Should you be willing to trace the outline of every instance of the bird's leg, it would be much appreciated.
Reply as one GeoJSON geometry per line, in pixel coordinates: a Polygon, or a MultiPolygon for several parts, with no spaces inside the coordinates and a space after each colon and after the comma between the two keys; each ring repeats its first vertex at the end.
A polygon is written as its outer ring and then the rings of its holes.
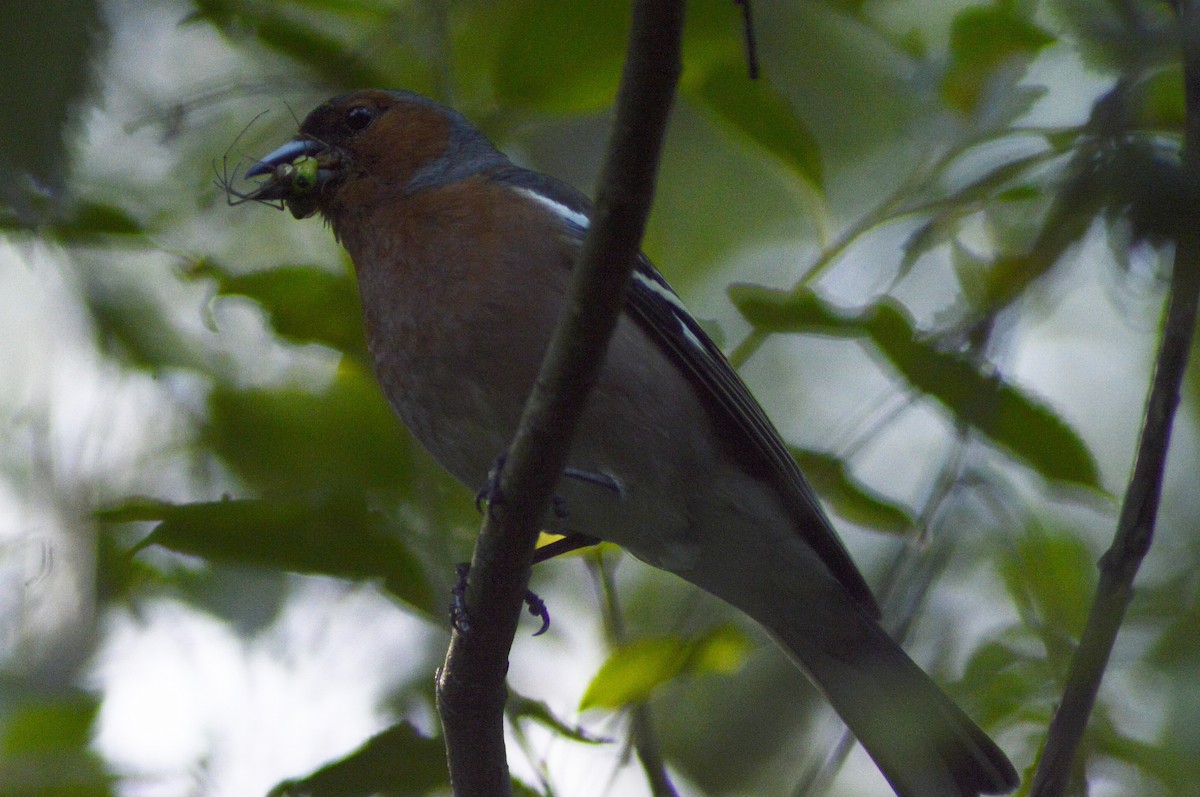
{"type": "MultiPolygon", "coordinates": [[[[475,504],[478,511],[482,512],[484,503],[490,505],[503,503],[503,496],[500,486],[500,475],[509,453],[505,450],[494,461],[488,471],[485,483],[475,494],[475,504]]],[[[568,466],[563,470],[563,477],[598,486],[611,491],[619,498],[624,498],[625,494],[624,485],[615,477],[609,474],[597,471],[590,471],[568,466]]],[[[564,502],[559,496],[554,496],[556,516],[564,519],[567,515],[564,502]]]]}
{"type": "Polygon", "coordinates": [[[475,494],[475,504],[477,511],[482,512],[485,502],[489,507],[503,503],[503,496],[500,486],[500,476],[508,455],[507,449],[500,453],[493,462],[489,469],[484,483],[475,494]]]}
{"type": "MultiPolygon", "coordinates": [[[[453,588],[449,614],[451,624],[454,630],[465,635],[471,633],[471,625],[465,598],[470,570],[470,563],[461,563],[456,566],[457,582],[453,588]]],[[[541,619],[542,625],[532,636],[538,636],[546,632],[550,625],[550,617],[544,602],[536,593],[527,589],[524,596],[524,601],[530,614],[541,619]]]]}
{"type": "Polygon", "coordinates": [[[609,474],[597,471],[587,471],[567,466],[564,471],[562,476],[610,490],[619,498],[625,498],[624,486],[617,478],[609,474]]]}
{"type": "MultiPolygon", "coordinates": [[[[551,498],[556,522],[556,531],[562,538],[540,548],[534,553],[533,564],[537,564],[566,552],[597,544],[599,539],[587,535],[570,532],[568,528],[569,510],[567,503],[561,496],[556,495],[551,498]]],[[[452,590],[450,617],[453,628],[461,633],[470,633],[470,624],[465,597],[470,566],[464,562],[455,567],[458,579],[452,590]]],[[[485,502],[489,508],[503,503],[504,498],[500,486],[500,476],[508,455],[506,450],[500,454],[490,467],[484,484],[474,496],[477,510],[482,512],[485,502]]],[[[568,467],[563,472],[564,477],[610,490],[619,497],[624,497],[624,487],[619,480],[608,474],[568,467]]],[[[531,615],[541,618],[542,626],[533,636],[540,635],[549,629],[550,619],[544,601],[531,590],[526,590],[525,602],[531,615]]]]}

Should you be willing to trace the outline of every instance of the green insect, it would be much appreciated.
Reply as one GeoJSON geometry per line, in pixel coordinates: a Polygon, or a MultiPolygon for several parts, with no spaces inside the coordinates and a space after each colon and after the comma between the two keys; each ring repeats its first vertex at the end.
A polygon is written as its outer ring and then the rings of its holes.
{"type": "Polygon", "coordinates": [[[294,197],[303,196],[309,193],[317,186],[318,172],[318,161],[313,157],[305,155],[289,163],[283,163],[276,167],[273,177],[276,184],[286,187],[290,196],[294,197]]]}
{"type": "Polygon", "coordinates": [[[302,156],[291,163],[294,170],[291,177],[291,186],[294,194],[299,195],[307,194],[316,188],[318,180],[318,162],[316,158],[309,156],[302,156]]]}

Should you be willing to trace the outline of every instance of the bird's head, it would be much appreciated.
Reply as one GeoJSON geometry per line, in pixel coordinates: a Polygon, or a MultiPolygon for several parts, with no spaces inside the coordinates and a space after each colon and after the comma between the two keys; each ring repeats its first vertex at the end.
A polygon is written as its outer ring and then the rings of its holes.
{"type": "Polygon", "coordinates": [[[335,222],[340,212],[359,203],[384,201],[448,183],[509,163],[484,136],[457,112],[417,94],[404,91],[364,90],[335,97],[312,110],[301,124],[298,135],[255,163],[246,173],[245,178],[268,177],[254,190],[245,194],[226,189],[240,201],[282,201],[296,218],[304,218],[318,212],[335,222]]]}

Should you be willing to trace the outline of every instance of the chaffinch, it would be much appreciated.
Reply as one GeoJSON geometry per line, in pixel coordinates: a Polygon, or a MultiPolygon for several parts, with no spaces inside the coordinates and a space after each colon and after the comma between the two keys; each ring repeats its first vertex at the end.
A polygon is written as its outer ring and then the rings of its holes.
{"type": "MultiPolygon", "coordinates": [[[[560,486],[576,542],[594,538],[614,542],[645,562],[674,573],[743,611],[762,625],[823,691],[900,797],[951,797],[1011,791],[1019,780],[1006,756],[922,671],[880,627],[875,600],[776,430],[731,366],[647,259],[642,255],[602,370],[569,456],[576,470],[604,475],[620,488],[612,492],[565,478],[560,486]]],[[[560,310],[592,206],[579,191],[551,177],[515,166],[460,114],[413,92],[368,90],[335,97],[309,113],[296,137],[253,165],[245,177],[269,177],[243,199],[284,202],[298,219],[320,212],[353,260],[359,282],[369,349],[382,390],[405,425],[449,472],[471,488],[483,484],[493,461],[509,444],[560,310]]]]}

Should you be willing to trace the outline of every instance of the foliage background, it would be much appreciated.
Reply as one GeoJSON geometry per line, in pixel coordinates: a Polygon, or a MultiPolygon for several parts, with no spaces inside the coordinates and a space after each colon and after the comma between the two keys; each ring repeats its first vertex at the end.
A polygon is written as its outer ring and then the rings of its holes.
{"type": "MultiPolygon", "coordinates": [[[[394,423],[366,368],[350,267],[324,228],[255,205],[229,209],[212,175],[274,148],[308,109],[331,94],[364,85],[414,88],[460,107],[517,160],[591,187],[622,55],[626,5],[605,0],[67,2],[5,8],[0,152],[10,176],[0,196],[0,414],[0,795],[248,795],[308,774],[393,727],[350,763],[306,784],[317,793],[371,793],[352,768],[357,761],[398,795],[445,789],[431,698],[454,562],[467,559],[477,520],[467,490],[448,481],[394,423]]],[[[764,82],[745,82],[740,20],[732,2],[691,3],[683,83],[646,250],[735,359],[819,488],[913,653],[1026,770],[1034,761],[1094,584],[1094,562],[1111,536],[1144,400],[1169,256],[1183,96],[1170,8],[1152,2],[755,2],[764,82]]],[[[625,714],[606,707],[649,694],[671,771],[686,794],[785,794],[817,770],[839,733],[804,682],[758,631],[696,591],[608,550],[627,646],[615,644],[594,557],[542,565],[534,581],[555,617],[550,636],[516,642],[512,768],[534,794],[646,794],[642,775],[624,756],[625,714]]],[[[1195,379],[1183,402],[1157,540],[1105,683],[1080,766],[1079,793],[1199,795],[1200,713],[1195,379]]],[[[829,789],[836,794],[888,793],[868,760],[856,751],[829,789]]]]}

